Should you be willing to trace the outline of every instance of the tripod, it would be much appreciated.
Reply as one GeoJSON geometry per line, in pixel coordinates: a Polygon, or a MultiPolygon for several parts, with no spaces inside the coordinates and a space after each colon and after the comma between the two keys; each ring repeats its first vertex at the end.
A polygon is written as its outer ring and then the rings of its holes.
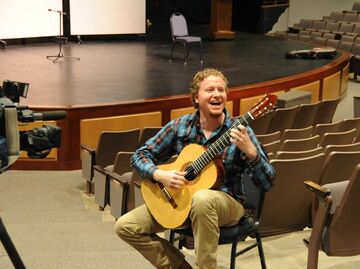
{"type": "Polygon", "coordinates": [[[61,58],[65,58],[77,60],[79,60],[81,59],[77,57],[65,56],[63,55],[62,50],[62,40],[64,40],[64,38],[62,35],[62,25],[63,15],[67,15],[65,14],[67,13],[60,10],[56,10],[48,9],[48,11],[50,11],[57,12],[59,15],[59,37],[58,35],[59,43],[59,51],[57,55],[47,56],[45,57],[48,59],[53,61],[53,63],[54,63],[61,58]]]}
{"type": "Polygon", "coordinates": [[[24,269],[26,268],[19,255],[4,225],[0,216],[0,240],[2,243],[9,256],[9,257],[13,264],[16,269],[24,269]]]}

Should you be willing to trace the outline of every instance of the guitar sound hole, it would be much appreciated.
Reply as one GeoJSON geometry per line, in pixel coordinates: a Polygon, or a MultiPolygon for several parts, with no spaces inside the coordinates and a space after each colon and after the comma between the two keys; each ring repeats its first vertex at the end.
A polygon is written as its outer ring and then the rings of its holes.
{"type": "Polygon", "coordinates": [[[194,180],[197,176],[197,175],[194,170],[191,166],[191,163],[189,162],[187,163],[186,163],[182,166],[181,171],[187,171],[187,174],[185,175],[185,179],[189,181],[189,183],[194,180]]]}

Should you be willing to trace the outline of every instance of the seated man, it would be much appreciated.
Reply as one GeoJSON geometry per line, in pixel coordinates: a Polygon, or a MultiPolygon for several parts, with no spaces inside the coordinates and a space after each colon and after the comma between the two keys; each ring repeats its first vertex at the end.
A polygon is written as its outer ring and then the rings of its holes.
{"type": "MultiPolygon", "coordinates": [[[[265,190],[270,190],[275,177],[275,173],[251,128],[240,125],[234,127],[235,119],[230,117],[225,108],[228,92],[228,81],[220,71],[213,69],[206,69],[196,74],[191,85],[190,91],[193,104],[197,111],[193,114],[188,114],[170,122],[152,138],[136,151],[132,158],[131,164],[146,181],[151,179],[160,183],[168,189],[179,190],[186,187],[185,171],[167,170],[160,169],[157,165],[165,162],[171,157],[180,153],[187,145],[196,143],[207,147],[215,141],[225,132],[230,129],[230,143],[224,146],[224,150],[220,152],[222,163],[225,169],[225,177],[217,188],[199,190],[193,194],[189,217],[194,235],[196,260],[195,261],[197,268],[216,268],[219,233],[219,227],[236,224],[244,214],[243,203],[245,199],[242,181],[243,174],[249,176],[257,186],[265,190]]],[[[157,236],[156,233],[166,230],[152,216],[146,205],[142,205],[119,218],[116,223],[115,228],[119,237],[139,251],[145,258],[157,268],[192,268],[185,260],[184,255],[167,241],[157,236]]]]}

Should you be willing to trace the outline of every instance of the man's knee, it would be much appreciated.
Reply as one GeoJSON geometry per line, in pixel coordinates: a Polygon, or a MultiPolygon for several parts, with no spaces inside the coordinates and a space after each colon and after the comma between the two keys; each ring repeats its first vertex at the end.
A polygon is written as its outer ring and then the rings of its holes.
{"type": "Polygon", "coordinates": [[[116,222],[115,225],[115,232],[119,237],[123,239],[131,235],[131,230],[129,225],[127,221],[120,217],[116,222]]]}
{"type": "Polygon", "coordinates": [[[192,202],[191,209],[193,211],[200,212],[208,210],[212,208],[212,197],[211,192],[213,191],[206,189],[202,189],[204,190],[199,190],[194,193],[192,198],[192,202]]]}

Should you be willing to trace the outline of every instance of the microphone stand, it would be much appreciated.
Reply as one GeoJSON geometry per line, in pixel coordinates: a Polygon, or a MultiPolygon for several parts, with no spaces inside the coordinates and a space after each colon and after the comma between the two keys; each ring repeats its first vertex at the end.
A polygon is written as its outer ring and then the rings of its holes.
{"type": "Polygon", "coordinates": [[[57,55],[46,56],[46,58],[53,61],[53,63],[54,63],[61,58],[65,58],[77,60],[79,60],[81,59],[77,57],[65,56],[63,55],[62,50],[62,40],[64,39],[62,35],[62,25],[63,15],[67,15],[65,14],[67,13],[60,10],[56,10],[48,9],[48,11],[57,12],[59,15],[59,37],[58,35],[59,43],[59,51],[57,55]]]}

